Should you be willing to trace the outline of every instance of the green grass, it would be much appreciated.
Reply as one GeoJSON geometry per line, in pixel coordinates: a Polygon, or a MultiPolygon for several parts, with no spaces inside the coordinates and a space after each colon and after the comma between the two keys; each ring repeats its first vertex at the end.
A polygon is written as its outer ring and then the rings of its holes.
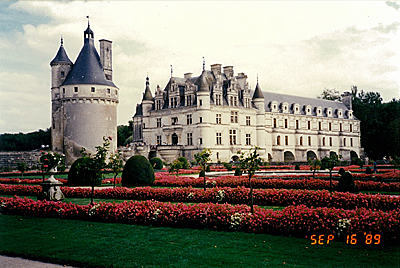
{"type": "Polygon", "coordinates": [[[399,245],[348,245],[342,242],[334,242],[322,245],[311,245],[310,240],[304,239],[257,234],[230,232],[219,232],[207,230],[196,230],[127,225],[114,223],[106,223],[27,217],[22,216],[0,215],[0,235],[2,242],[0,246],[0,254],[23,257],[67,265],[90,267],[244,267],[273,267],[277,266],[300,267],[383,267],[398,267],[400,260],[399,245]]]}

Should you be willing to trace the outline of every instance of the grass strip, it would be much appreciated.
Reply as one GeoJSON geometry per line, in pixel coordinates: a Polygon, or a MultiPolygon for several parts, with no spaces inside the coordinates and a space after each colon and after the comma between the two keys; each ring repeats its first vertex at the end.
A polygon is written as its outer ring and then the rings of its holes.
{"type": "Polygon", "coordinates": [[[332,242],[322,245],[310,245],[310,240],[304,239],[257,234],[229,232],[219,232],[207,230],[176,229],[172,228],[128,225],[124,224],[92,222],[6,215],[0,215],[0,235],[2,242],[0,246],[0,254],[14,256],[18,256],[67,265],[86,267],[245,267],[272,267],[284,265],[290,267],[383,267],[398,267],[400,245],[348,245],[342,242],[332,242]]]}

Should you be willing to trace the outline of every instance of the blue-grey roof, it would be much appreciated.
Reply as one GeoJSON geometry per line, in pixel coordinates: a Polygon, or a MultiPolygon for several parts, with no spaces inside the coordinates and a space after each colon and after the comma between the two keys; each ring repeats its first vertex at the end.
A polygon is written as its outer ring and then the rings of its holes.
{"type": "Polygon", "coordinates": [[[305,114],[302,108],[306,105],[310,105],[313,108],[321,106],[323,113],[326,108],[332,108],[333,116],[335,116],[335,109],[341,109],[344,111],[349,110],[342,102],[338,101],[333,101],[321,99],[303,97],[270,92],[263,92],[265,103],[265,109],[267,112],[271,112],[270,105],[271,101],[277,101],[279,104],[285,102],[289,103],[289,109],[292,110],[292,104],[298,103],[300,106],[301,114],[305,114]]]}
{"type": "Polygon", "coordinates": [[[264,99],[264,96],[262,91],[258,83],[257,82],[256,86],[252,99],[256,99],[259,98],[264,99]]]}
{"type": "Polygon", "coordinates": [[[59,63],[68,63],[72,64],[72,62],[69,58],[63,46],[63,45],[62,41],[59,49],[55,57],[50,63],[50,65],[56,64],[59,63]]]}
{"type": "Polygon", "coordinates": [[[84,45],[76,61],[71,70],[68,74],[63,84],[61,85],[86,84],[101,85],[105,85],[109,86],[116,87],[112,81],[107,80],[101,64],[99,55],[94,45],[93,39],[89,38],[84,38],[84,45]]]}
{"type": "Polygon", "coordinates": [[[147,77],[146,80],[146,86],[145,91],[143,95],[143,100],[153,100],[153,97],[150,89],[149,82],[149,77],[147,77]]]}

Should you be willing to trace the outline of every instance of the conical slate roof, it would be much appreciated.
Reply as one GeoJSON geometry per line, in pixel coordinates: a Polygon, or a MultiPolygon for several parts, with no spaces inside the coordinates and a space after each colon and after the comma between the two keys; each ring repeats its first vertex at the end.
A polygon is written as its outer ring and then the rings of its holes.
{"type": "Polygon", "coordinates": [[[147,77],[146,80],[146,86],[145,91],[143,95],[143,100],[153,100],[153,97],[150,89],[149,82],[149,77],[147,77]]]}
{"type": "Polygon", "coordinates": [[[55,57],[50,63],[51,66],[58,63],[68,63],[72,64],[72,62],[69,58],[63,46],[63,41],[61,38],[61,44],[59,49],[55,57]]]}
{"type": "Polygon", "coordinates": [[[257,81],[256,87],[252,98],[253,99],[258,99],[256,98],[264,99],[264,96],[260,87],[257,81]]]}
{"type": "MultiPolygon", "coordinates": [[[[86,84],[101,85],[105,85],[109,86],[116,87],[112,81],[107,80],[101,64],[99,55],[94,45],[93,39],[88,37],[84,39],[84,45],[76,61],[71,70],[68,74],[63,84],[61,85],[86,84]]],[[[89,27],[85,32],[87,34],[93,34],[89,27]],[[87,32],[89,28],[90,32],[87,32]]]]}
{"type": "Polygon", "coordinates": [[[198,87],[198,90],[196,91],[205,92],[209,92],[210,88],[210,86],[212,83],[214,79],[213,75],[211,72],[204,70],[203,71],[202,73],[195,83],[198,87]]]}

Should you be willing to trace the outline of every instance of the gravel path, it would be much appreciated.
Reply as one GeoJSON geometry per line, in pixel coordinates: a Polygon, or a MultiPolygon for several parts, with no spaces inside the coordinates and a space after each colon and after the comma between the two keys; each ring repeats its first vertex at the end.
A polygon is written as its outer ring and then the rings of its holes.
{"type": "Polygon", "coordinates": [[[0,268],[59,268],[63,267],[70,268],[74,268],[74,267],[55,264],[47,263],[25,259],[17,257],[12,257],[4,256],[0,255],[0,268]]]}

